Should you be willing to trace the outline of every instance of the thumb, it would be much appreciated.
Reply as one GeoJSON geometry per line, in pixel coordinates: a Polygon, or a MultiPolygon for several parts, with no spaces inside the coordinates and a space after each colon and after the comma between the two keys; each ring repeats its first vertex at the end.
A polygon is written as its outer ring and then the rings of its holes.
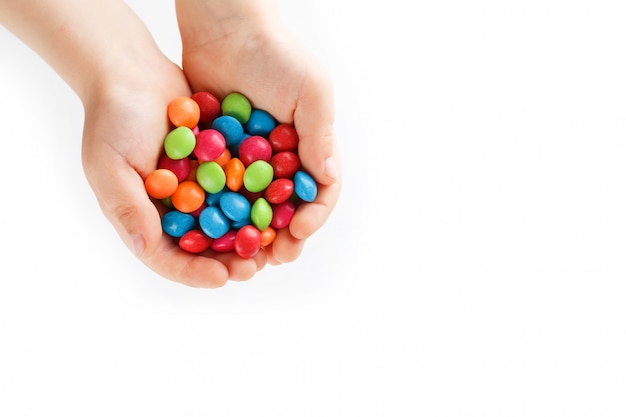
{"type": "Polygon", "coordinates": [[[114,162],[110,161],[105,170],[92,167],[85,167],[87,178],[97,198],[104,215],[108,219],[129,249],[139,258],[149,257],[156,250],[162,235],[162,230],[158,210],[146,193],[143,180],[137,172],[123,161],[119,160],[114,162]]]}
{"type": "Polygon", "coordinates": [[[299,147],[298,152],[303,166],[320,184],[330,185],[338,181],[339,177],[337,155],[335,155],[334,108],[334,101],[331,83],[325,75],[318,75],[303,88],[294,113],[294,124],[299,136],[299,147]]]}

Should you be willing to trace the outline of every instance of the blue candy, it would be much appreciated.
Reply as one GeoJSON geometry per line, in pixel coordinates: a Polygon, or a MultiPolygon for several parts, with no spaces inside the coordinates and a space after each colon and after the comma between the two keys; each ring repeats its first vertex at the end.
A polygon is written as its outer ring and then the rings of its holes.
{"type": "Polygon", "coordinates": [[[212,123],[212,128],[220,132],[225,137],[226,145],[230,148],[237,148],[244,138],[244,130],[242,124],[234,117],[226,115],[223,115],[216,118],[212,123]]]}
{"type": "Polygon", "coordinates": [[[307,202],[311,202],[315,200],[317,193],[317,184],[313,177],[307,173],[303,171],[297,171],[294,176],[294,186],[295,194],[302,200],[307,202]]]}
{"type": "Polygon", "coordinates": [[[276,122],[274,118],[267,112],[263,110],[257,109],[253,109],[249,119],[244,125],[245,130],[251,135],[256,135],[260,136],[267,137],[272,130],[276,127],[276,122]]]}
{"type": "Polygon", "coordinates": [[[163,215],[162,220],[162,227],[164,232],[173,237],[181,237],[187,232],[195,227],[195,218],[190,214],[181,212],[176,210],[172,210],[163,215]]]}
{"type": "Polygon", "coordinates": [[[248,200],[241,194],[233,192],[224,192],[220,198],[219,204],[224,215],[234,222],[240,222],[246,219],[250,218],[251,206],[248,200]]]}
{"type": "Polygon", "coordinates": [[[230,228],[230,222],[218,207],[206,207],[200,214],[198,219],[201,230],[208,236],[215,239],[220,237],[227,233],[230,228]]]}
{"type": "Polygon", "coordinates": [[[219,206],[219,201],[221,197],[224,193],[225,192],[225,188],[223,189],[217,193],[206,193],[205,200],[208,206],[217,207],[219,206]]]}

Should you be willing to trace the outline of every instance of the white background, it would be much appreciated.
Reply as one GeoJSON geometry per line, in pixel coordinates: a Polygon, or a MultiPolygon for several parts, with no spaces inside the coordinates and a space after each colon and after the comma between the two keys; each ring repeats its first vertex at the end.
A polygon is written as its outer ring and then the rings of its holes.
{"type": "MultiPolygon", "coordinates": [[[[0,235],[4,243],[0,255],[0,416],[23,416],[299,416],[455,416],[625,416],[626,407],[626,3],[617,0],[595,1],[342,1],[280,2],[287,25],[330,71],[336,88],[337,124],[345,181],[339,204],[326,225],[308,243],[302,256],[292,264],[266,268],[250,281],[214,290],[191,289],[156,276],[132,256],[103,216],[83,175],[79,154],[83,115],[78,98],[40,58],[4,29],[0,30],[0,235]]],[[[179,63],[180,46],[172,1],[133,0],[129,3],[148,24],[162,50],[179,63]]]]}

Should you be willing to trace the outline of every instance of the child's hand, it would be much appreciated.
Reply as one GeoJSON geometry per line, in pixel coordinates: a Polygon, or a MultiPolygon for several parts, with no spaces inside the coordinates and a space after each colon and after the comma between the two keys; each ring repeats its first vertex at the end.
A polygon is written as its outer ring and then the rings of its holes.
{"type": "Polygon", "coordinates": [[[307,238],[322,226],[335,206],[340,190],[340,178],[339,159],[335,145],[333,92],[330,81],[317,62],[283,29],[271,4],[233,0],[227,3],[213,0],[194,2],[178,0],[177,13],[183,46],[183,69],[193,91],[209,91],[221,99],[230,92],[240,92],[249,98],[255,108],[266,110],[282,123],[294,123],[300,139],[298,152],[303,166],[318,182],[319,190],[315,202],[303,205],[297,211],[288,229],[280,230],[273,244],[264,250],[272,264],[292,261],[298,257],[307,238]]]}
{"type": "Polygon", "coordinates": [[[162,66],[155,65],[150,68],[127,68],[123,78],[106,81],[104,88],[95,89],[98,93],[85,103],[85,123],[83,141],[83,161],[85,173],[105,215],[114,226],[124,241],[147,266],[164,277],[192,286],[203,287],[215,287],[223,285],[228,279],[239,280],[249,278],[266,264],[266,257],[262,251],[253,259],[242,259],[233,254],[210,257],[189,254],[178,247],[174,240],[162,232],[159,212],[147,195],[144,185],[144,178],[155,168],[163,145],[163,141],[169,129],[166,113],[167,105],[174,97],[191,94],[184,75],[177,66],[164,59],[162,66]]]}

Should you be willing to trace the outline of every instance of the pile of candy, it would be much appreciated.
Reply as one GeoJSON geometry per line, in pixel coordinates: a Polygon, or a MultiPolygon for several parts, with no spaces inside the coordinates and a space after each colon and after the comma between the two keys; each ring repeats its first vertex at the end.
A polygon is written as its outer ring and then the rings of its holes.
{"type": "Polygon", "coordinates": [[[158,162],[157,168],[145,178],[145,187],[149,196],[162,202],[168,209],[162,217],[162,227],[164,232],[177,240],[180,247],[189,253],[200,253],[209,249],[218,252],[235,252],[242,258],[251,258],[263,247],[272,244],[278,230],[288,226],[299,204],[314,201],[317,194],[317,183],[301,166],[297,151],[299,138],[295,128],[291,125],[277,122],[268,112],[253,107],[245,96],[237,92],[227,95],[221,102],[209,92],[197,92],[190,97],[182,96],[170,101],[167,110],[167,116],[173,127],[164,140],[163,153],[158,162]]]}

